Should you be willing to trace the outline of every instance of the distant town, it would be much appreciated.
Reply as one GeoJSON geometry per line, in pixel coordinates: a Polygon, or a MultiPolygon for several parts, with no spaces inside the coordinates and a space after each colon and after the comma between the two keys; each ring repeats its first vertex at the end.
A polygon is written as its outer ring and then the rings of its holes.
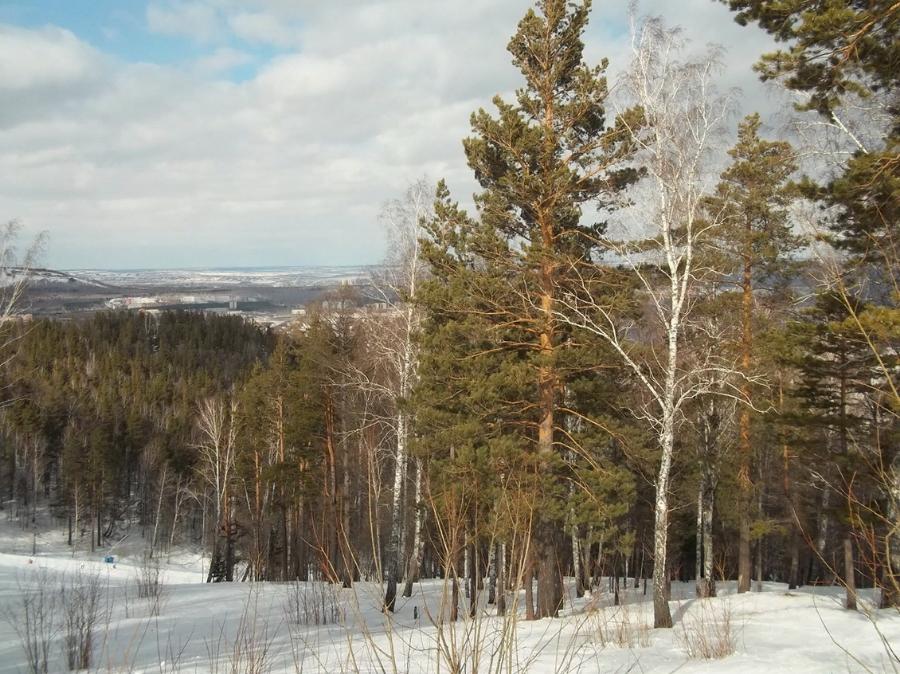
{"type": "Polygon", "coordinates": [[[307,267],[303,268],[105,271],[60,271],[45,269],[33,270],[24,288],[20,316],[27,320],[35,315],[70,320],[88,316],[101,311],[136,311],[153,314],[168,310],[183,310],[214,314],[237,315],[258,324],[278,329],[288,326],[303,329],[308,316],[316,312],[346,312],[358,317],[366,313],[387,311],[387,304],[379,299],[371,284],[371,269],[364,267],[307,267]]]}

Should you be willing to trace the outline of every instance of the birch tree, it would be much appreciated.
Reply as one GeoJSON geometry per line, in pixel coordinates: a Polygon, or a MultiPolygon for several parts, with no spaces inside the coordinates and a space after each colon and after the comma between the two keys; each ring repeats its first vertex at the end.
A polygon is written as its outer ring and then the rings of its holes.
{"type": "Polygon", "coordinates": [[[236,434],[235,418],[237,411],[237,401],[228,402],[221,398],[208,398],[199,405],[197,417],[198,440],[196,444],[200,461],[199,465],[201,474],[211,490],[217,531],[207,581],[233,580],[233,540],[231,514],[231,481],[235,462],[236,434]],[[222,550],[221,537],[225,538],[225,549],[222,550]]]}
{"type": "MultiPolygon", "coordinates": [[[[378,325],[369,332],[373,370],[366,372],[352,365],[351,379],[358,385],[378,394],[385,402],[390,417],[382,420],[394,432],[395,442],[390,512],[390,529],[383,567],[386,583],[384,609],[393,613],[399,583],[403,575],[404,552],[402,542],[408,509],[404,503],[410,459],[410,442],[414,423],[407,404],[416,381],[419,357],[416,337],[420,322],[420,308],[416,305],[419,286],[425,272],[425,266],[420,255],[420,241],[423,235],[422,225],[432,214],[433,189],[424,178],[408,186],[404,197],[385,203],[381,216],[388,240],[388,251],[383,268],[373,281],[378,300],[385,309],[374,318],[378,325]]],[[[422,509],[420,505],[422,495],[423,465],[417,457],[414,466],[413,521],[413,540],[408,552],[410,559],[404,596],[411,596],[411,583],[422,554],[422,509]]]]}
{"type": "MultiPolygon", "coordinates": [[[[651,208],[633,212],[644,218],[642,231],[626,230],[621,238],[604,237],[598,242],[610,251],[639,283],[648,307],[641,325],[623,320],[621,312],[599,298],[600,290],[584,275],[580,287],[562,296],[555,313],[558,320],[604,339],[633,372],[646,400],[636,414],[653,430],[660,452],[655,484],[653,598],[655,628],[668,628],[673,625],[667,597],[667,554],[671,473],[677,432],[684,419],[684,405],[697,397],[713,393],[734,369],[733,364],[717,355],[713,349],[692,349],[683,340],[691,328],[691,311],[703,284],[715,276],[700,260],[699,248],[720,223],[716,214],[704,213],[704,204],[709,192],[709,161],[714,141],[728,114],[729,98],[717,95],[712,83],[718,59],[714,51],[695,61],[680,60],[680,42],[677,31],[665,28],[658,19],[645,19],[632,33],[632,62],[622,78],[623,91],[629,104],[636,104],[643,112],[643,124],[629,128],[638,150],[637,159],[645,174],[642,194],[653,195],[651,208]],[[633,340],[639,334],[646,343],[638,348],[633,340]]],[[[725,385],[729,395],[740,393],[725,385]]]]}

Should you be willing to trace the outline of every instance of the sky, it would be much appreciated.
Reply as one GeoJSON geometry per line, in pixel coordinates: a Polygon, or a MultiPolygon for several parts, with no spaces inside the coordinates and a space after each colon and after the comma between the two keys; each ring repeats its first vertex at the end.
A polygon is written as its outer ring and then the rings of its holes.
{"type": "MultiPolygon", "coordinates": [[[[53,268],[153,268],[371,264],[380,261],[386,247],[378,216],[383,204],[419,178],[446,179],[456,199],[468,204],[476,186],[461,149],[471,111],[490,106],[495,93],[508,97],[521,81],[504,48],[530,0],[24,0],[0,1],[0,222],[16,219],[24,225],[23,242],[43,230],[48,237],[42,263],[53,268]]],[[[750,67],[773,43],[760,29],[738,27],[726,6],[714,0],[645,0],[638,9],[684,28],[686,38],[699,47],[713,41],[726,48],[720,88],[741,88],[740,110],[770,113],[777,107],[750,67]]],[[[628,3],[624,0],[596,0],[585,42],[588,62],[609,58],[611,82],[628,60],[628,3]]]]}

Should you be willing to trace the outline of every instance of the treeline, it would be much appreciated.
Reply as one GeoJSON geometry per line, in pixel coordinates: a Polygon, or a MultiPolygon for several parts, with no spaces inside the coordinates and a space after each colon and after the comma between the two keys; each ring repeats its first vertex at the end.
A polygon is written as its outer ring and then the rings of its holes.
{"type": "Polygon", "coordinates": [[[497,115],[476,111],[464,150],[480,187],[473,214],[460,207],[444,184],[417,183],[383,210],[391,251],[372,287],[378,302],[362,311],[348,294],[285,333],[269,334],[239,321],[188,314],[104,315],[84,323],[37,322],[22,334],[7,370],[11,403],[3,413],[5,465],[0,484],[25,518],[44,502],[71,523],[71,545],[107,544],[119,534],[140,531],[153,554],[176,543],[200,543],[212,553],[209,580],[323,578],[349,586],[360,578],[384,581],[386,610],[423,575],[448,579],[454,617],[465,591],[473,613],[482,588],[501,613],[522,600],[528,617],[555,617],[565,601],[564,576],[574,577],[579,596],[605,577],[651,581],[657,627],[671,627],[667,589],[672,578],[696,579],[699,596],[715,595],[715,579],[736,578],[740,592],[761,581],[844,584],[851,604],[858,585],[879,586],[884,605],[900,605],[900,454],[898,450],[898,214],[896,68],[885,68],[884,40],[896,40],[895,7],[880,3],[828,15],[830,33],[798,10],[787,23],[771,2],[732,2],[741,22],[756,21],[792,46],[789,54],[764,58],[759,71],[798,94],[801,119],[826,120],[830,135],[811,148],[765,137],[758,114],[741,120],[731,149],[720,147],[731,101],[714,93],[714,55],[685,59],[677,35],[652,18],[641,23],[614,102],[601,66],[587,66],[582,55],[589,5],[543,0],[523,18],[508,48],[524,79],[512,103],[496,99],[497,115]],[[823,156],[834,146],[848,148],[817,167],[818,181],[804,177],[804,156],[823,156]],[[874,110],[859,133],[844,113],[867,104],[874,110]],[[847,58],[819,59],[824,46],[847,58]]]}

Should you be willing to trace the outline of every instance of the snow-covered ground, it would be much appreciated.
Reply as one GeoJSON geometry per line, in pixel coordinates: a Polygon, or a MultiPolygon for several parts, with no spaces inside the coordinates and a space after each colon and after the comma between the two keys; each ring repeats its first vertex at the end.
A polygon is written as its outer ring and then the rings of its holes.
{"type": "MultiPolygon", "coordinates": [[[[397,613],[389,619],[379,611],[380,586],[363,582],[349,590],[320,584],[203,584],[200,557],[187,551],[160,561],[164,585],[159,615],[153,615],[152,601],[138,597],[136,580],[141,572],[138,541],[120,543],[115,565],[103,563],[104,552],[65,554],[61,531],[47,534],[38,541],[39,555],[29,556],[31,541],[23,532],[0,530],[0,611],[7,619],[0,620],[0,674],[28,671],[20,637],[23,600],[41,586],[53,597],[60,582],[98,578],[103,590],[102,614],[94,639],[94,670],[144,672],[450,672],[455,657],[459,671],[586,672],[808,672],[895,671],[900,665],[890,652],[900,650],[900,616],[897,612],[871,610],[872,592],[863,591],[863,611],[849,612],[842,607],[842,593],[836,588],[809,588],[788,592],[783,584],[766,583],[762,592],[736,596],[733,583],[719,583],[720,597],[702,602],[693,596],[693,584],[673,584],[672,610],[676,624],[673,630],[652,630],[652,607],[640,590],[627,589],[623,606],[611,606],[612,597],[605,592],[569,603],[561,619],[531,622],[493,617],[493,607],[486,607],[474,621],[462,609],[458,623],[441,622],[447,611],[448,587],[438,579],[417,585],[412,599],[399,599],[397,613]],[[711,649],[730,641],[735,652],[722,659],[705,659],[696,653],[702,633],[711,649]],[[317,615],[329,624],[313,624],[317,615]]],[[[49,671],[65,671],[62,630],[54,630],[49,671]]],[[[59,619],[65,610],[57,604],[54,615],[59,619]]]]}

